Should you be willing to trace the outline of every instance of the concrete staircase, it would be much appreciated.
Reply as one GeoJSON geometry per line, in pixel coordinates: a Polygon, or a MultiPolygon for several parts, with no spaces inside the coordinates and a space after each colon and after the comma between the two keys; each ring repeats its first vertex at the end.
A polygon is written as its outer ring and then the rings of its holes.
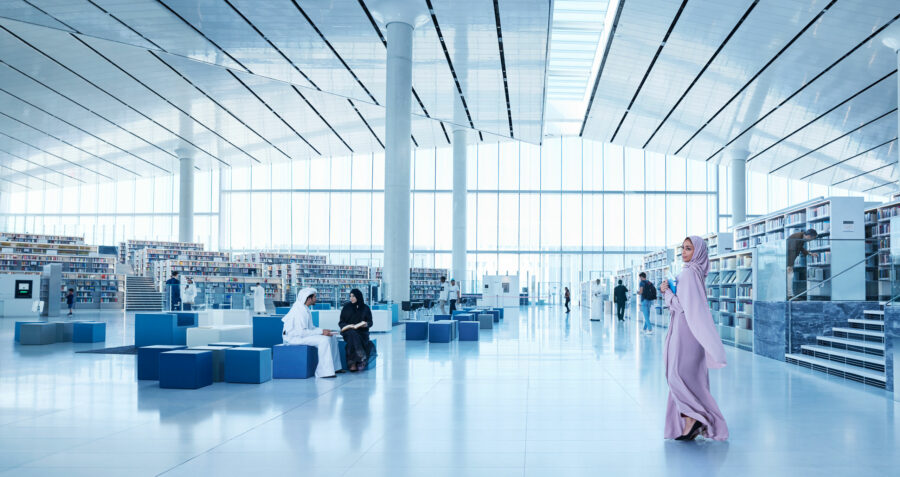
{"type": "Polygon", "coordinates": [[[126,275],[126,296],[125,303],[127,311],[161,311],[163,307],[163,294],[156,290],[155,284],[152,278],[133,275],[126,275]]]}
{"type": "Polygon", "coordinates": [[[785,354],[786,362],[885,389],[886,383],[884,347],[884,313],[882,304],[882,310],[865,310],[861,318],[849,319],[847,327],[832,327],[832,336],[818,336],[816,345],[801,345],[801,353],[785,354]]]}

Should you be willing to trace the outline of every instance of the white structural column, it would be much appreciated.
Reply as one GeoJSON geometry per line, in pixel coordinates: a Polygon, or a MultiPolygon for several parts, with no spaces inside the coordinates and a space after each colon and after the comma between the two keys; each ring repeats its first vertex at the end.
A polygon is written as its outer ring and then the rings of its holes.
{"type": "Polygon", "coordinates": [[[194,159],[188,155],[179,159],[180,163],[179,192],[180,190],[179,211],[179,241],[184,242],[193,242],[194,206],[194,159]]]}
{"type": "Polygon", "coordinates": [[[457,126],[453,131],[453,172],[452,195],[452,277],[463,287],[462,283],[466,280],[467,238],[467,141],[468,130],[457,126]]]}
{"type": "Polygon", "coordinates": [[[398,21],[387,22],[386,135],[385,147],[384,242],[385,248],[383,282],[386,299],[396,302],[410,300],[410,233],[411,151],[412,47],[412,36],[413,28],[411,24],[398,21]]]}
{"type": "Polygon", "coordinates": [[[732,208],[732,225],[738,224],[746,220],[746,154],[733,154],[730,160],[731,184],[730,183],[732,208]]]}

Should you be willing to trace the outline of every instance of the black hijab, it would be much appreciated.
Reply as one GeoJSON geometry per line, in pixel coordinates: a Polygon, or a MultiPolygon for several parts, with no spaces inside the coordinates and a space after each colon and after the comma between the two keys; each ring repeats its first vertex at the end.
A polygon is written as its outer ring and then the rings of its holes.
{"type": "Polygon", "coordinates": [[[350,294],[354,296],[356,299],[355,308],[359,309],[360,308],[365,304],[362,292],[358,289],[355,288],[350,291],[350,294]]]}
{"type": "Polygon", "coordinates": [[[357,299],[356,303],[348,301],[344,306],[341,313],[339,321],[339,326],[343,327],[349,324],[355,324],[365,320],[371,328],[373,324],[371,311],[368,306],[364,303],[364,299],[362,293],[359,289],[353,289],[349,292],[357,299]]]}

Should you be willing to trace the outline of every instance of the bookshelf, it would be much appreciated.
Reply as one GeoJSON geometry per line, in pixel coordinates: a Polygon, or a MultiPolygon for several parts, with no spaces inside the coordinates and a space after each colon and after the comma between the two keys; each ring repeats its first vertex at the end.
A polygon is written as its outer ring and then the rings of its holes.
{"type": "Polygon", "coordinates": [[[327,264],[327,257],[323,255],[300,254],[290,253],[264,252],[252,252],[250,253],[235,254],[234,261],[239,262],[255,263],[275,265],[294,263],[310,263],[327,264]]]}
{"type": "Polygon", "coordinates": [[[151,241],[147,240],[135,240],[131,239],[121,243],[119,247],[119,254],[120,262],[129,264],[135,267],[134,259],[135,253],[139,250],[146,248],[162,249],[167,250],[178,250],[185,251],[190,250],[201,251],[204,249],[204,245],[200,243],[178,242],[151,241]]]}
{"type": "Polygon", "coordinates": [[[753,303],[755,296],[756,273],[754,256],[755,250],[749,249],[741,251],[729,253],[710,258],[710,272],[706,279],[707,295],[712,315],[724,343],[749,351],[753,351],[753,303]]]}
{"type": "Polygon", "coordinates": [[[372,281],[369,267],[365,266],[343,265],[335,265],[323,263],[291,263],[282,265],[285,280],[290,284],[289,289],[295,293],[306,286],[316,288],[319,302],[330,303],[337,307],[348,300],[349,292],[354,288],[360,289],[366,301],[370,301],[370,286],[372,281]]]}
{"type": "Polygon", "coordinates": [[[147,248],[136,250],[134,257],[134,262],[133,266],[135,273],[140,276],[150,276],[153,272],[153,263],[166,260],[212,261],[213,262],[228,262],[232,260],[228,252],[219,252],[196,250],[180,250],[147,248]]]}
{"type": "Polygon", "coordinates": [[[59,292],[59,297],[63,310],[65,307],[67,290],[71,288],[75,290],[75,309],[119,309],[123,308],[124,296],[125,276],[120,274],[62,273],[61,284],[59,292]]]}
{"type": "MultiPolygon", "coordinates": [[[[448,276],[447,269],[421,268],[410,268],[410,301],[437,300],[441,289],[440,276],[448,276]]],[[[378,281],[382,280],[383,267],[376,267],[374,270],[374,278],[378,281]]]]}
{"type": "Polygon", "coordinates": [[[43,254],[0,253],[0,271],[34,271],[39,272],[43,270],[43,266],[52,263],[59,263],[62,267],[62,272],[77,273],[91,273],[112,274],[115,270],[115,258],[111,256],[78,256],[43,254]]]}
{"type": "Polygon", "coordinates": [[[262,277],[259,264],[235,262],[182,260],[161,260],[153,263],[153,275],[159,290],[164,290],[165,282],[171,275],[175,271],[179,272],[180,278],[190,277],[195,281],[200,277],[262,277]]]}
{"type": "Polygon", "coordinates": [[[84,245],[84,238],[77,236],[68,236],[48,235],[36,234],[20,233],[0,232],[0,240],[14,242],[20,242],[65,245],[84,245]]]}
{"type": "Polygon", "coordinates": [[[867,257],[877,252],[877,256],[867,261],[866,266],[867,299],[882,301],[887,301],[893,298],[892,282],[900,278],[892,266],[891,251],[891,219],[900,215],[900,200],[895,200],[873,207],[867,208],[864,213],[865,227],[865,235],[868,240],[866,252],[867,257]]]}
{"type": "MultiPolygon", "coordinates": [[[[266,297],[275,300],[282,300],[283,294],[283,289],[281,281],[267,278],[242,276],[190,276],[199,291],[195,301],[196,304],[219,305],[217,306],[228,305],[239,308],[243,306],[244,298],[252,294],[251,288],[260,283],[265,289],[266,297]]],[[[248,306],[252,306],[252,300],[248,306]]]]}
{"type": "MultiPolygon", "coordinates": [[[[806,277],[807,300],[864,300],[866,296],[866,270],[854,264],[864,261],[866,248],[863,240],[866,236],[863,197],[837,197],[825,198],[821,197],[736,225],[734,229],[735,242],[734,251],[741,251],[751,249],[760,244],[773,241],[783,241],[792,234],[814,228],[818,233],[818,239],[807,244],[807,249],[818,254],[816,258],[808,257],[805,268],[800,260],[795,266],[795,279],[806,277]],[[828,281],[834,275],[834,280],[828,281]]],[[[803,291],[802,285],[795,285],[795,295],[803,291]]]]}
{"type": "Polygon", "coordinates": [[[85,245],[59,244],[25,242],[0,240],[0,250],[4,253],[27,254],[64,255],[80,255],[82,256],[97,255],[98,251],[98,247],[85,245]]]}

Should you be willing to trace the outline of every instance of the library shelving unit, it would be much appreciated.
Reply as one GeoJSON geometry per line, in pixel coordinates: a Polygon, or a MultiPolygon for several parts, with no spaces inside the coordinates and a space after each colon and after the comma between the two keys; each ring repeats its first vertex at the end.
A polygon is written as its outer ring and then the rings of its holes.
{"type": "Polygon", "coordinates": [[[65,307],[67,290],[71,288],[75,290],[75,309],[119,309],[123,308],[125,276],[120,274],[74,273],[62,273],[59,297],[63,310],[65,307]]]}
{"type": "Polygon", "coordinates": [[[252,276],[192,276],[191,277],[198,290],[198,294],[195,304],[219,305],[226,304],[236,306],[235,299],[240,300],[242,307],[244,298],[252,294],[251,288],[260,283],[265,289],[266,297],[275,300],[283,300],[283,290],[281,280],[252,276]]]}
{"type": "Polygon", "coordinates": [[[97,255],[99,247],[79,244],[57,244],[33,242],[24,242],[0,240],[0,249],[4,253],[11,253],[28,255],[29,254],[61,255],[76,256],[82,256],[97,255]]]}
{"type": "Polygon", "coordinates": [[[319,302],[328,303],[338,306],[348,300],[350,290],[357,288],[362,292],[366,301],[370,301],[370,290],[371,280],[369,267],[352,265],[337,265],[321,263],[290,263],[282,265],[285,270],[286,278],[290,284],[289,289],[295,293],[305,287],[312,287],[317,289],[317,297],[319,302]]]}
{"type": "Polygon", "coordinates": [[[147,240],[135,240],[131,239],[124,242],[120,243],[119,250],[120,261],[130,264],[134,267],[135,252],[140,249],[149,248],[169,250],[190,250],[201,251],[204,249],[204,245],[200,243],[180,242],[151,241],[147,240]]]}
{"type": "MultiPolygon", "coordinates": [[[[865,236],[864,203],[862,197],[838,197],[824,198],[820,197],[752,220],[735,226],[735,252],[746,250],[766,242],[784,240],[792,234],[814,228],[818,233],[818,238],[807,244],[807,249],[818,254],[816,258],[807,258],[806,273],[808,294],[803,297],[808,300],[864,300],[866,296],[865,283],[865,268],[853,265],[863,261],[866,251],[864,241],[865,236]],[[833,280],[821,285],[834,275],[833,280]]],[[[794,272],[802,271],[798,263],[794,272]]],[[[794,290],[798,294],[803,290],[794,290]]]]}
{"type": "Polygon", "coordinates": [[[723,254],[710,258],[710,272],[706,280],[707,294],[711,311],[723,342],[743,349],[753,351],[753,302],[755,295],[756,274],[754,264],[754,248],[741,251],[723,254]]]}
{"type": "MultiPolygon", "coordinates": [[[[427,299],[434,300],[438,297],[441,289],[440,276],[448,276],[447,269],[423,268],[410,268],[410,300],[415,301],[422,301],[427,299]]],[[[374,277],[376,281],[382,281],[383,267],[376,267],[374,270],[374,277]]]]}
{"type": "Polygon", "coordinates": [[[220,252],[196,250],[180,250],[148,248],[144,248],[136,251],[134,255],[134,270],[136,275],[143,276],[150,276],[153,271],[153,263],[165,260],[213,261],[214,262],[230,262],[231,258],[229,252],[220,252]]]}
{"type": "Polygon", "coordinates": [[[259,264],[236,262],[201,261],[187,260],[164,260],[153,263],[153,276],[159,290],[164,290],[166,281],[173,271],[178,271],[181,278],[190,277],[195,281],[200,277],[257,277],[262,278],[259,264]]]}
{"type": "Polygon", "coordinates": [[[0,240],[15,242],[40,243],[45,244],[72,245],[84,245],[84,238],[76,236],[68,236],[46,235],[38,234],[18,233],[0,232],[0,240]]]}
{"type": "Polygon", "coordinates": [[[657,299],[653,306],[657,313],[651,313],[651,320],[655,325],[664,327],[668,326],[669,319],[668,308],[659,289],[661,283],[668,278],[673,262],[675,252],[674,248],[670,247],[645,255],[642,262],[642,270],[647,276],[647,280],[654,284],[657,289],[657,299]]]}
{"type": "Polygon", "coordinates": [[[234,254],[234,261],[277,265],[279,264],[300,263],[318,263],[323,264],[327,263],[327,257],[323,255],[304,254],[276,252],[252,252],[248,253],[234,254]]]}
{"type": "Polygon", "coordinates": [[[866,256],[873,255],[877,250],[878,254],[874,260],[868,261],[866,265],[867,294],[869,299],[883,301],[891,300],[893,298],[892,281],[900,278],[894,272],[891,261],[891,219],[900,215],[900,200],[895,200],[878,206],[866,209],[865,216],[866,238],[871,240],[867,244],[872,246],[866,250],[866,256]]]}
{"type": "Polygon", "coordinates": [[[44,265],[55,263],[61,264],[62,272],[77,273],[92,273],[111,274],[115,272],[115,256],[76,256],[45,254],[47,253],[35,254],[0,253],[0,270],[7,271],[31,271],[38,272],[42,271],[44,265]]]}

